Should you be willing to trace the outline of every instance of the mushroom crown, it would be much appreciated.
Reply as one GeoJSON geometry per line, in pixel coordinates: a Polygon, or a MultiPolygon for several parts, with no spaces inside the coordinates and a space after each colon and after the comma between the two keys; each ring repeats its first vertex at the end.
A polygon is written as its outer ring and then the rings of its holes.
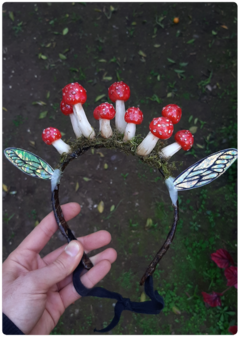
{"type": "Polygon", "coordinates": [[[60,131],[58,129],[51,127],[47,127],[49,128],[44,129],[42,133],[42,137],[43,141],[47,144],[50,145],[54,142],[62,137],[60,131]]]}
{"type": "Polygon", "coordinates": [[[77,83],[72,83],[65,86],[62,90],[63,95],[63,99],[65,103],[70,105],[74,105],[78,103],[84,104],[86,102],[87,96],[86,91],[80,84],[76,82],[77,83]]]}
{"type": "Polygon", "coordinates": [[[108,90],[108,94],[111,101],[115,102],[116,100],[120,100],[124,101],[124,102],[128,100],[130,96],[130,90],[129,86],[122,81],[118,82],[116,82],[111,85],[108,90]]]}
{"type": "Polygon", "coordinates": [[[167,139],[171,137],[173,132],[173,124],[171,120],[167,118],[163,117],[157,117],[159,118],[154,118],[150,124],[149,127],[150,130],[153,135],[161,139],[167,139]]]}
{"type": "Polygon", "coordinates": [[[112,104],[105,102],[107,103],[103,103],[100,105],[98,107],[99,118],[103,119],[107,119],[109,120],[113,119],[116,113],[116,112],[112,104]]]}
{"type": "Polygon", "coordinates": [[[63,99],[60,104],[60,108],[62,113],[65,115],[71,115],[69,114],[73,113],[73,109],[71,105],[65,103],[63,99]]]}
{"type": "Polygon", "coordinates": [[[178,106],[174,104],[170,104],[166,106],[162,109],[162,116],[169,118],[172,122],[173,124],[177,124],[180,120],[182,115],[182,109],[178,106]]]}
{"type": "Polygon", "coordinates": [[[143,115],[142,111],[138,108],[134,107],[130,107],[126,112],[124,117],[126,122],[129,123],[137,124],[138,125],[142,123],[143,119],[143,115]]]}
{"type": "Polygon", "coordinates": [[[93,115],[96,120],[99,120],[100,116],[99,118],[99,106],[95,108],[93,112],[93,115]]]}
{"type": "Polygon", "coordinates": [[[193,145],[194,141],[194,137],[190,131],[186,130],[179,130],[175,135],[175,141],[181,146],[183,150],[188,151],[193,145]]]}

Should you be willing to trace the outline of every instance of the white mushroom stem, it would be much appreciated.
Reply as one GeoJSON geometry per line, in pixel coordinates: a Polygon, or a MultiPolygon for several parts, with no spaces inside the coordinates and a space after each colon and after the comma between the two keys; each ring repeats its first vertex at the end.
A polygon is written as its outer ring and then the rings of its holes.
{"type": "Polygon", "coordinates": [[[116,107],[115,124],[116,128],[119,132],[123,134],[125,131],[127,124],[124,118],[125,114],[125,102],[121,100],[116,100],[116,107]]]}
{"type": "Polygon", "coordinates": [[[112,129],[110,124],[110,120],[106,119],[102,119],[100,118],[99,120],[100,124],[100,128],[101,136],[105,138],[110,138],[112,135],[113,134],[112,129]]]}
{"type": "Polygon", "coordinates": [[[77,119],[75,115],[73,114],[75,113],[72,113],[68,116],[70,116],[70,119],[72,124],[73,130],[77,138],[80,138],[83,134],[81,130],[77,119]]]}
{"type": "Polygon", "coordinates": [[[102,119],[99,119],[99,132],[101,132],[101,129],[102,119]]]}
{"type": "Polygon", "coordinates": [[[59,154],[66,153],[70,153],[71,151],[71,149],[69,145],[65,143],[62,139],[59,139],[53,142],[52,143],[52,144],[56,149],[59,153],[59,154]]]}
{"type": "Polygon", "coordinates": [[[153,135],[150,130],[150,132],[148,134],[141,143],[138,147],[136,151],[137,154],[142,156],[146,156],[147,155],[153,150],[156,145],[159,138],[153,135]]]}
{"type": "Polygon", "coordinates": [[[91,125],[90,124],[87,118],[84,110],[81,103],[78,103],[73,106],[73,110],[74,114],[78,121],[79,125],[80,128],[83,134],[86,138],[91,138],[91,139],[95,137],[95,132],[91,125]]]}
{"type": "Polygon", "coordinates": [[[132,123],[128,123],[125,130],[123,141],[126,142],[132,139],[133,138],[134,138],[136,131],[136,124],[132,123]]]}
{"type": "Polygon", "coordinates": [[[176,142],[173,143],[165,147],[159,152],[159,156],[165,158],[170,158],[172,156],[181,149],[181,145],[180,145],[176,142]]]}

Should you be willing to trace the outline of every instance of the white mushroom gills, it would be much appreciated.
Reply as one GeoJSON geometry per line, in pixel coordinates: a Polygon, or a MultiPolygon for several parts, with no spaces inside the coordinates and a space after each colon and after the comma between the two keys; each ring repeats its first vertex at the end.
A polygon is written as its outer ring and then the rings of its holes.
{"type": "Polygon", "coordinates": [[[116,107],[115,124],[116,128],[120,133],[124,134],[127,124],[127,123],[124,118],[125,114],[125,102],[121,100],[116,100],[116,107]]]}
{"type": "Polygon", "coordinates": [[[171,199],[174,206],[177,206],[178,194],[178,192],[174,185],[174,180],[176,180],[172,177],[169,177],[169,178],[165,180],[165,182],[167,186],[169,193],[171,199]]]}
{"type": "Polygon", "coordinates": [[[76,103],[78,104],[73,105],[73,110],[75,117],[76,117],[79,124],[79,126],[83,134],[86,138],[91,138],[92,140],[95,136],[95,132],[91,125],[90,124],[87,118],[84,110],[81,103],[76,103]]]}
{"type": "Polygon", "coordinates": [[[62,139],[59,139],[55,141],[50,145],[53,145],[57,151],[58,151],[60,155],[63,153],[70,153],[71,151],[71,149],[69,145],[65,143],[62,139]]]}
{"type": "Polygon", "coordinates": [[[179,151],[181,149],[181,145],[178,144],[180,143],[175,142],[165,147],[159,152],[159,156],[165,158],[169,158],[179,151]]]}
{"type": "Polygon", "coordinates": [[[70,119],[72,124],[73,130],[76,136],[76,138],[80,138],[83,134],[81,130],[77,119],[75,115],[73,114],[75,113],[72,113],[68,116],[70,116],[70,119]]]}
{"type": "Polygon", "coordinates": [[[136,124],[132,123],[128,123],[125,130],[123,141],[125,142],[129,141],[135,137],[136,129],[136,124]]]}
{"type": "Polygon", "coordinates": [[[137,149],[136,152],[138,155],[145,156],[147,155],[153,150],[157,143],[159,139],[159,138],[153,135],[150,130],[150,132],[148,134],[140,144],[137,149]]]}
{"type": "Polygon", "coordinates": [[[110,124],[110,120],[106,119],[101,119],[100,117],[99,121],[100,125],[100,129],[101,135],[103,138],[110,138],[112,135],[113,134],[112,129],[110,124]]]}

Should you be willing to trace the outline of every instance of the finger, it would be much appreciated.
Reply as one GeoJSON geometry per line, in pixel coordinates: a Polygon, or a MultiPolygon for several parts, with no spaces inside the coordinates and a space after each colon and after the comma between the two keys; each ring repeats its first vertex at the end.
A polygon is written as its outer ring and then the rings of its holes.
{"type": "MultiPolygon", "coordinates": [[[[99,231],[86,236],[78,238],[78,240],[83,244],[85,252],[87,253],[91,251],[91,250],[98,249],[110,243],[111,239],[111,237],[110,233],[104,230],[99,231]]],[[[50,253],[43,258],[43,260],[47,265],[51,263],[59,256],[66,246],[66,244],[61,247],[50,253]]]]}
{"type": "MultiPolygon", "coordinates": [[[[38,253],[42,250],[47,243],[58,228],[53,212],[49,213],[40,223],[23,241],[19,246],[18,249],[28,249],[38,253]]],[[[70,220],[76,216],[80,211],[80,205],[76,203],[69,203],[62,206],[64,217],[66,221],[70,220]]]]}
{"type": "Polygon", "coordinates": [[[34,289],[38,292],[48,291],[49,288],[63,280],[75,270],[81,259],[83,254],[83,247],[81,243],[76,240],[73,240],[68,244],[64,250],[54,262],[45,267],[36,270],[29,273],[31,277],[34,289]]]}
{"type": "MultiPolygon", "coordinates": [[[[95,265],[102,261],[103,260],[107,260],[111,263],[115,262],[115,261],[117,257],[117,252],[112,248],[108,248],[102,252],[90,258],[94,265],[95,265]]],[[[69,275],[69,276],[58,284],[58,289],[59,291],[65,287],[72,282],[72,275],[69,275]]]]}
{"type": "MultiPolygon", "coordinates": [[[[104,260],[100,262],[81,277],[81,280],[84,286],[88,288],[91,288],[97,284],[100,280],[104,278],[111,268],[111,264],[108,260],[104,260]]],[[[72,282],[69,284],[59,292],[62,299],[62,301],[66,309],[70,304],[71,304],[81,297],[76,291],[74,287],[72,282]]]]}

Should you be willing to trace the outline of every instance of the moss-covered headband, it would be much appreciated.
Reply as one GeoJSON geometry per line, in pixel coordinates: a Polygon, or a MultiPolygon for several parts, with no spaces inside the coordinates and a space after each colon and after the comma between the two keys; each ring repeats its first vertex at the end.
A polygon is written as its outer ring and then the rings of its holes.
{"type": "MultiPolygon", "coordinates": [[[[165,180],[174,209],[174,220],[170,231],[164,243],[147,268],[140,282],[141,286],[153,273],[157,265],[171,244],[175,233],[178,220],[178,192],[203,186],[210,183],[224,173],[233,163],[237,158],[237,149],[231,149],[221,150],[199,161],[188,168],[175,178],[172,177],[172,172],[175,167],[169,160],[180,149],[187,151],[193,146],[193,135],[187,130],[178,131],[175,135],[175,142],[167,146],[164,141],[172,136],[174,129],[173,125],[180,121],[182,113],[181,108],[174,104],[170,104],[162,109],[162,116],[153,119],[149,126],[149,134],[145,137],[136,134],[136,126],[143,121],[143,114],[139,108],[132,107],[125,111],[125,102],[130,98],[130,89],[124,82],[116,82],[110,86],[108,91],[110,100],[116,103],[116,111],[110,103],[104,103],[95,108],[93,114],[95,119],[99,120],[99,133],[95,131],[89,123],[83,108],[86,98],[86,91],[79,83],[71,83],[63,88],[63,99],[60,105],[62,112],[70,117],[76,139],[65,142],[61,139],[61,132],[55,128],[49,127],[43,130],[42,137],[45,143],[54,146],[61,156],[58,166],[55,170],[47,163],[36,155],[24,150],[12,147],[4,150],[4,154],[11,163],[23,172],[33,177],[51,181],[52,206],[57,223],[61,232],[68,242],[76,239],[64,218],[59,201],[59,190],[61,176],[69,163],[92,148],[98,148],[119,149],[125,153],[136,156],[146,164],[159,170],[165,180]],[[115,129],[112,130],[110,122],[115,116],[115,129]]],[[[93,265],[85,253],[81,262],[86,269],[90,269],[93,265]]]]}

